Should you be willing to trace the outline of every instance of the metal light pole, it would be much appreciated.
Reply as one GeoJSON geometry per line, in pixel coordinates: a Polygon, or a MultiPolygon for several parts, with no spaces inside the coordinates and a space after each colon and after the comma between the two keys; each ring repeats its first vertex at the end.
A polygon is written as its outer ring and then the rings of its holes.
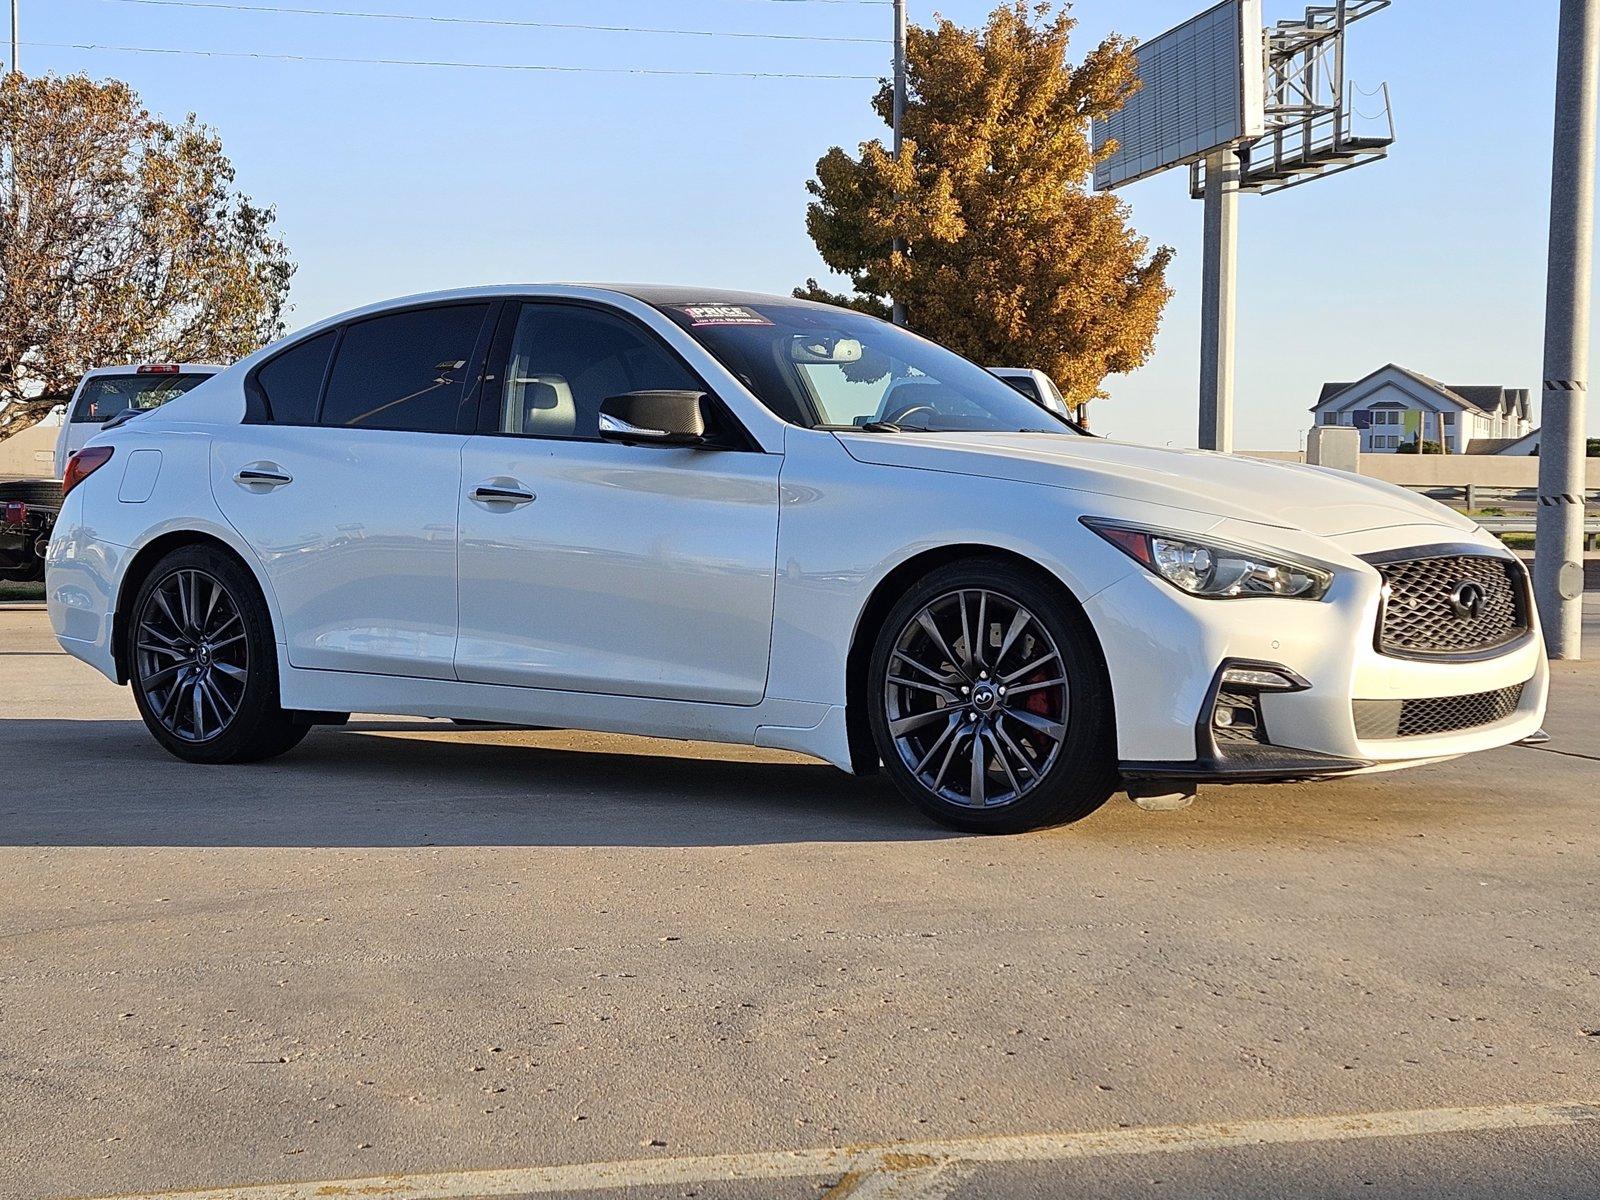
{"type": "Polygon", "coordinates": [[[21,73],[18,58],[19,34],[19,8],[20,0],[11,0],[10,9],[10,73],[21,73]]]}
{"type": "Polygon", "coordinates": [[[1234,376],[1238,206],[1240,174],[1239,152],[1230,146],[1215,151],[1206,159],[1204,186],[1199,423],[1198,444],[1200,449],[1233,452],[1234,376]]]}
{"type": "Polygon", "coordinates": [[[1597,85],[1600,81],[1600,0],[1562,0],[1559,21],[1541,425],[1534,579],[1535,594],[1550,658],[1580,659],[1583,576],[1582,552],[1585,490],[1585,416],[1589,350],[1590,292],[1593,240],[1597,85]]]}
{"type": "MultiPolygon", "coordinates": [[[[894,35],[893,92],[892,123],[894,156],[898,159],[902,146],[902,125],[906,103],[906,21],[905,0],[893,0],[894,35]]],[[[905,313],[903,304],[895,299],[892,308],[892,320],[897,325],[905,325],[905,313]]],[[[897,252],[904,252],[905,246],[903,240],[897,238],[894,247],[897,252]]]]}

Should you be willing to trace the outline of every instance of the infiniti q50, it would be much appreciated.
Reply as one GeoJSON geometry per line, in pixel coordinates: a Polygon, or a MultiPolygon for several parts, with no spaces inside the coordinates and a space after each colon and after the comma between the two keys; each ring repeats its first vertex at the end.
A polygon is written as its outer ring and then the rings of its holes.
{"type": "Polygon", "coordinates": [[[95,437],[72,458],[47,570],[48,608],[62,647],[131,689],[152,736],[180,759],[212,763],[268,759],[355,710],[732,742],[802,751],[856,774],[882,770],[926,813],[956,828],[1005,832],[1081,818],[1119,789],[1153,796],[1210,782],[1304,780],[1414,765],[1510,743],[1539,728],[1549,676],[1522,565],[1467,518],[1405,491],[1332,470],[1089,439],[978,366],[903,329],[854,312],[787,298],[667,287],[507,286],[440,293],[380,304],[322,322],[258,352],[161,407],[95,437]]]}

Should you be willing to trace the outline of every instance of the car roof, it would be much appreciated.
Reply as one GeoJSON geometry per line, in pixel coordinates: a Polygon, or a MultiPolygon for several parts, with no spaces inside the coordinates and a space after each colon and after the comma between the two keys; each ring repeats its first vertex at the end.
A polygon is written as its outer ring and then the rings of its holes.
{"type": "Polygon", "coordinates": [[[566,282],[545,281],[514,284],[479,285],[407,295],[369,303],[331,316],[299,330],[295,334],[328,327],[354,318],[376,315],[388,310],[434,304],[551,293],[566,296],[581,293],[629,298],[654,306],[690,305],[699,303],[725,305],[765,305],[780,304],[833,310],[834,306],[807,300],[752,291],[680,285],[566,282]]]}
{"type": "Polygon", "coordinates": [[[234,364],[247,372],[294,344],[301,343],[344,324],[410,308],[532,296],[557,300],[631,302],[653,307],[705,304],[720,305],[796,306],[837,313],[838,307],[813,301],[750,291],[679,285],[539,282],[478,285],[393,297],[338,312],[294,330],[234,364]]]}

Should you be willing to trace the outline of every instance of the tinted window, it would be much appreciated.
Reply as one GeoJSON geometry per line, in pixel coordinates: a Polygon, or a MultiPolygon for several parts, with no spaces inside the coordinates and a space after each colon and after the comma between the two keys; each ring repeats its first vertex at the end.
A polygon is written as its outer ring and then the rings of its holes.
{"type": "Polygon", "coordinates": [[[1017,391],[1037,403],[1044,403],[1033,378],[1027,377],[1002,376],[1003,381],[1017,391]]]}
{"type": "Polygon", "coordinates": [[[467,391],[467,370],[488,305],[476,304],[412,310],[364,320],[346,327],[336,355],[321,413],[322,424],[431,432],[452,432],[458,429],[458,412],[467,391]]]}
{"type": "Polygon", "coordinates": [[[147,374],[139,375],[95,377],[85,383],[70,417],[72,423],[103,423],[128,408],[142,411],[155,408],[192,389],[210,376],[206,374],[147,374]]]}
{"type": "Polygon", "coordinates": [[[276,423],[299,424],[315,424],[318,400],[328,361],[336,339],[336,332],[329,331],[294,346],[272,358],[255,373],[255,384],[267,401],[267,416],[276,423]]]}
{"type": "Polygon", "coordinates": [[[546,437],[597,439],[599,405],[609,397],[640,390],[704,390],[703,386],[674,354],[624,318],[597,309],[557,304],[524,304],[520,310],[499,395],[498,431],[546,437]]]}

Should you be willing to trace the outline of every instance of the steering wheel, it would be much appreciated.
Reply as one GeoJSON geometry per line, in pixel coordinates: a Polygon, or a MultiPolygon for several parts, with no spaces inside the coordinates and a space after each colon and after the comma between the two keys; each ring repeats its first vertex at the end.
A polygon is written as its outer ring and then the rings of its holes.
{"type": "Polygon", "coordinates": [[[909,417],[924,413],[933,416],[938,416],[937,410],[931,405],[919,402],[911,402],[892,413],[879,419],[890,424],[899,424],[909,417]]]}

